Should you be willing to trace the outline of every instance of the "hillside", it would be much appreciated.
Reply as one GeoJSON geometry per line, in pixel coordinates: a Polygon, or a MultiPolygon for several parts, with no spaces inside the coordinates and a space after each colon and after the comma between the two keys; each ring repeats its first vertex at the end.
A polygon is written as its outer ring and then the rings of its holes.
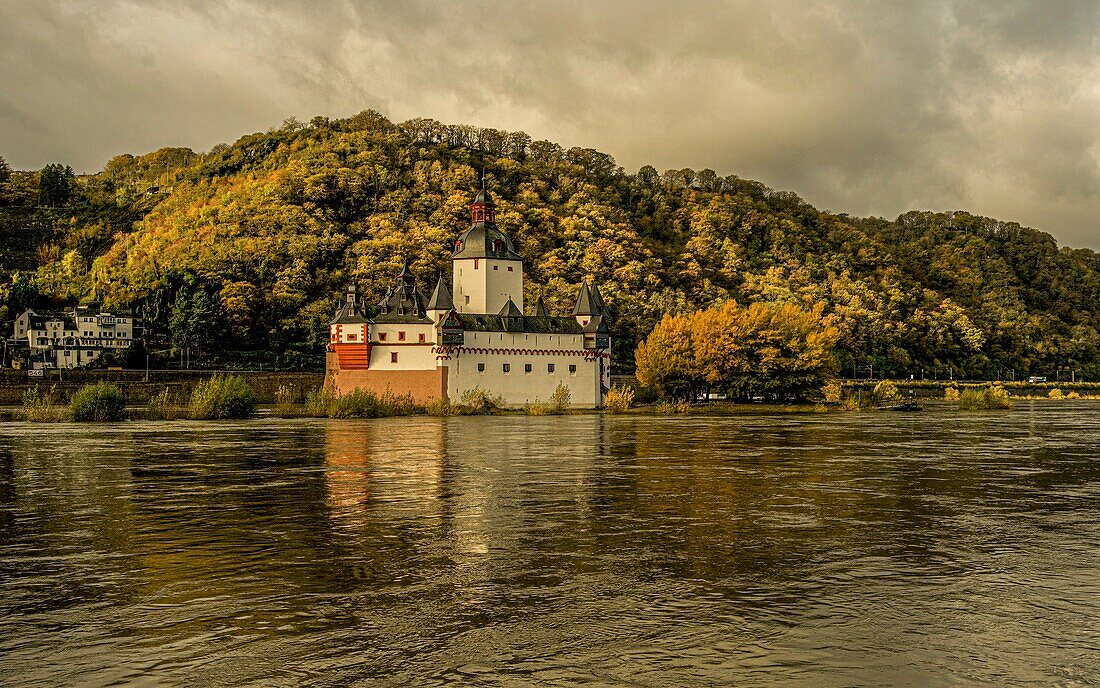
{"type": "Polygon", "coordinates": [[[765,300],[825,304],[825,315],[842,333],[835,353],[844,375],[874,367],[875,375],[991,377],[1009,368],[1019,376],[1073,368],[1090,379],[1100,378],[1100,254],[1061,247],[1045,232],[965,213],[908,213],[892,221],[819,212],[791,192],[774,191],[757,182],[693,169],[624,173],[606,153],[531,140],[527,135],[415,120],[396,125],[369,110],[346,120],[288,121],[280,130],[250,135],[201,155],[185,149],[165,149],[143,156],[118,155],[98,174],[71,180],[68,193],[53,194],[44,208],[40,174],[16,172],[0,180],[0,265],[5,319],[26,305],[92,300],[145,315],[163,345],[185,344],[208,359],[265,361],[285,366],[319,366],[333,303],[349,280],[378,295],[407,255],[426,290],[449,261],[445,243],[468,224],[468,205],[482,166],[498,203],[498,223],[513,236],[528,264],[529,303],[541,291],[552,311],[567,312],[578,282],[595,279],[617,317],[619,370],[632,366],[631,351],[665,312],[698,308],[731,298],[743,303],[765,300]]]}

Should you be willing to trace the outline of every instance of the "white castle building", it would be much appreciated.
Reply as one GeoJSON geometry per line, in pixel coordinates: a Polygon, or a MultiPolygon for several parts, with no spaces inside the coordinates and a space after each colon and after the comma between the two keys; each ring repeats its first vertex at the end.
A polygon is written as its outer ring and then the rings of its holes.
{"type": "Polygon", "coordinates": [[[455,240],[452,258],[453,293],[441,275],[429,299],[420,292],[407,262],[382,300],[372,309],[357,298],[354,285],[349,287],[346,300],[330,323],[330,338],[326,360],[326,387],[342,393],[357,389],[410,395],[420,404],[444,397],[458,402],[463,392],[479,387],[513,405],[548,399],[560,383],[569,388],[574,407],[600,407],[610,386],[610,344],[609,315],[597,287],[583,283],[570,316],[551,316],[540,298],[528,315],[523,308],[523,263],[510,238],[495,225],[495,204],[484,187],[472,203],[472,226],[455,240]]]}

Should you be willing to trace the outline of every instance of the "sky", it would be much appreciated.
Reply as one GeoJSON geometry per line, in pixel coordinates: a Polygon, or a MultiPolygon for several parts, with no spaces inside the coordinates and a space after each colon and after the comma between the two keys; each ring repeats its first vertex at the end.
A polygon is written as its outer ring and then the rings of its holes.
{"type": "Polygon", "coordinates": [[[83,172],[98,171],[114,154],[148,152],[164,146],[187,146],[198,151],[279,125],[287,117],[345,117],[372,107],[396,122],[417,117],[507,130],[609,153],[630,173],[641,167],[712,169],[793,191],[823,210],[892,218],[908,210],[967,210],[1051,232],[1065,246],[1100,247],[1100,1],[917,0],[621,1],[394,2],[299,0],[158,1],[0,0],[0,155],[19,170],[62,161],[83,172]]]}

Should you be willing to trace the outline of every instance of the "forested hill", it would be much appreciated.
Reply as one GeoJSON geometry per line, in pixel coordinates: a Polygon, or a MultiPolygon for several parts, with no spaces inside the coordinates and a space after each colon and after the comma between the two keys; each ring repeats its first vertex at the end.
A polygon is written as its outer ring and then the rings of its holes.
{"type": "Polygon", "coordinates": [[[626,173],[605,153],[532,140],[525,134],[415,120],[396,125],[372,111],[342,120],[287,121],[279,130],[250,135],[202,154],[170,147],[144,156],[119,155],[99,174],[77,178],[59,165],[42,172],[0,172],[0,254],[6,319],[27,305],[95,300],[145,316],[165,347],[183,343],[205,356],[223,361],[264,359],[283,365],[319,365],[333,303],[349,281],[378,296],[407,256],[426,290],[449,262],[445,243],[467,226],[481,166],[498,201],[498,222],[515,240],[527,262],[528,302],[541,292],[553,312],[567,313],[581,279],[595,279],[617,317],[619,370],[630,366],[633,346],[665,312],[690,310],[728,299],[826,303],[825,314],[842,332],[836,355],[844,375],[873,365],[876,375],[936,374],[981,378],[1012,368],[1018,376],[1071,368],[1100,379],[1100,259],[1095,251],[1060,248],[1047,233],[969,214],[909,212],[893,221],[820,212],[790,192],[776,192],[755,181],[691,169],[626,173]]]}

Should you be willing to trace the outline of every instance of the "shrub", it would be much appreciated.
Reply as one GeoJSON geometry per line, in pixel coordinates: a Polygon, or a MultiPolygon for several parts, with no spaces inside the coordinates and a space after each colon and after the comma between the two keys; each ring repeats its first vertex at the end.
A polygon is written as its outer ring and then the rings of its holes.
{"type": "Polygon", "coordinates": [[[274,415],[283,418],[292,418],[302,415],[302,410],[299,405],[299,396],[297,391],[293,388],[284,385],[280,385],[275,394],[275,405],[272,411],[274,415]]]}
{"type": "Polygon", "coordinates": [[[1076,391],[1072,391],[1066,395],[1066,399],[1080,399],[1081,395],[1076,391]]]}
{"type": "Polygon", "coordinates": [[[899,401],[901,397],[900,393],[895,383],[890,380],[881,380],[874,388],[872,394],[872,398],[875,404],[881,404],[899,401]]]}
{"type": "Polygon", "coordinates": [[[312,391],[307,395],[304,410],[305,415],[312,417],[345,418],[371,418],[410,415],[418,410],[410,395],[394,395],[390,390],[379,396],[368,390],[355,389],[341,395],[330,389],[320,388],[312,391]]]}
{"type": "Polygon", "coordinates": [[[664,414],[684,414],[689,412],[691,408],[690,402],[681,400],[677,401],[675,400],[663,399],[654,405],[654,409],[657,413],[664,414]]]}
{"type": "Polygon", "coordinates": [[[469,390],[464,391],[461,396],[461,400],[462,412],[466,414],[490,414],[501,409],[503,405],[503,399],[498,396],[494,397],[488,392],[479,386],[469,390]]]}
{"type": "Polygon", "coordinates": [[[449,398],[441,396],[435,399],[427,405],[425,410],[428,415],[440,417],[445,417],[455,415],[459,412],[458,407],[450,402],[449,398]]]}
{"type": "Polygon", "coordinates": [[[106,422],[123,420],[125,413],[125,400],[120,390],[114,385],[107,382],[101,382],[82,386],[72,397],[69,410],[72,420],[79,422],[106,422]]]}
{"type": "Polygon", "coordinates": [[[840,403],[842,400],[843,388],[841,382],[836,379],[830,379],[822,386],[822,394],[826,403],[840,403]]]}
{"type": "Polygon", "coordinates": [[[553,412],[558,414],[563,413],[568,409],[571,401],[571,391],[563,382],[559,382],[553,393],[550,395],[549,404],[553,412]]]}
{"type": "Polygon", "coordinates": [[[980,389],[973,388],[964,390],[960,395],[959,403],[962,410],[1012,409],[1012,402],[1003,386],[991,385],[980,389]]]}
{"type": "Polygon", "coordinates": [[[960,399],[960,395],[959,391],[957,387],[947,387],[944,392],[944,399],[948,401],[957,401],[960,399]]]}
{"type": "Polygon", "coordinates": [[[151,397],[146,406],[143,413],[144,420],[174,420],[183,416],[183,412],[180,406],[172,397],[168,388],[166,388],[160,393],[151,397]]]}
{"type": "Polygon", "coordinates": [[[59,396],[55,386],[50,386],[48,390],[44,390],[36,385],[24,391],[22,402],[25,420],[32,422],[58,422],[64,420],[65,413],[59,402],[59,396]]]}
{"type": "Polygon", "coordinates": [[[604,401],[604,406],[609,412],[618,414],[626,412],[633,404],[635,395],[633,389],[623,386],[613,386],[608,392],[604,401]]]}
{"type": "Polygon", "coordinates": [[[543,416],[552,414],[554,412],[554,408],[549,404],[542,402],[536,398],[535,402],[530,402],[524,405],[523,409],[526,415],[535,416],[543,416]]]}
{"type": "Polygon", "coordinates": [[[1050,389],[1048,396],[1051,400],[1052,399],[1060,400],[1066,398],[1064,393],[1058,388],[1050,389]]]}
{"type": "Polygon", "coordinates": [[[330,417],[331,411],[334,408],[337,396],[334,390],[322,387],[312,390],[307,394],[305,402],[305,414],[310,417],[321,418],[330,417]]]}
{"type": "Polygon", "coordinates": [[[227,376],[216,375],[199,383],[192,392],[189,408],[191,417],[200,420],[225,419],[242,419],[251,417],[255,411],[255,396],[251,388],[241,377],[232,375],[227,376]]]}

